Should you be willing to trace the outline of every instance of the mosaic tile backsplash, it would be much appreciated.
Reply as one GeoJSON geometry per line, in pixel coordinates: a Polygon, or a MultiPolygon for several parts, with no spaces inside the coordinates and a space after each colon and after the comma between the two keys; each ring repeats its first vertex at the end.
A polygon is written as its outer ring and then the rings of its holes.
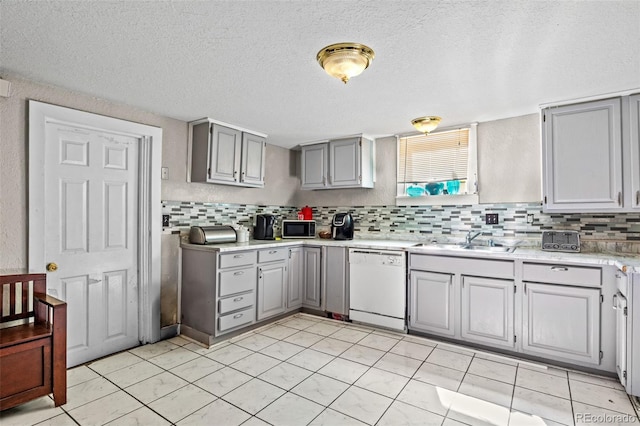
{"type": "MultiPolygon", "coordinates": [[[[313,207],[314,218],[320,230],[329,228],[333,214],[337,212],[350,212],[355,220],[357,238],[377,238],[404,239],[426,241],[463,238],[468,231],[481,232],[485,238],[516,240],[522,245],[539,246],[542,230],[579,230],[583,244],[592,245],[591,249],[598,250],[598,244],[602,245],[602,250],[637,252],[640,245],[640,213],[600,214],[545,214],[540,203],[524,203],[520,204],[492,204],[445,206],[384,206],[313,207]],[[498,225],[485,225],[485,213],[498,213],[498,225]],[[624,247],[614,250],[612,244],[624,244],[634,248],[624,247]],[[527,222],[528,217],[533,219],[531,223],[527,222]]],[[[187,228],[193,225],[211,225],[234,224],[252,226],[254,215],[261,213],[271,213],[281,218],[296,219],[300,207],[169,201],[163,201],[163,214],[170,215],[169,223],[171,228],[187,228]]]]}

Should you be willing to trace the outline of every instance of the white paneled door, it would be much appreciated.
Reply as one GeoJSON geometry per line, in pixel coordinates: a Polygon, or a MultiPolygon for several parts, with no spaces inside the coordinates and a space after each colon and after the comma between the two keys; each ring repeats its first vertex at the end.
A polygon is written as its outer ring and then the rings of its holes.
{"type": "Polygon", "coordinates": [[[44,149],[45,203],[45,259],[48,264],[56,264],[55,270],[48,265],[48,292],[65,300],[68,305],[68,360],[70,367],[138,344],[137,206],[138,142],[136,138],[59,123],[47,123],[44,149]]]}

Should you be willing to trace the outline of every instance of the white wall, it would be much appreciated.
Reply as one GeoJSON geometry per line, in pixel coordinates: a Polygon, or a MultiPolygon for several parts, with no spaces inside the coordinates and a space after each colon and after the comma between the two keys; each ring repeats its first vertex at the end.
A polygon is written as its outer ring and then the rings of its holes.
{"type": "Polygon", "coordinates": [[[22,80],[19,76],[3,75],[12,84],[11,97],[0,99],[0,269],[27,268],[27,243],[28,221],[27,206],[28,192],[27,169],[28,165],[27,112],[27,100],[35,100],[155,126],[163,128],[163,166],[169,168],[169,180],[162,181],[162,200],[169,200],[259,204],[290,205],[292,195],[299,182],[291,165],[289,150],[267,144],[266,188],[239,188],[230,186],[186,183],[187,157],[187,122],[160,116],[128,106],[59,88],[22,80]]]}

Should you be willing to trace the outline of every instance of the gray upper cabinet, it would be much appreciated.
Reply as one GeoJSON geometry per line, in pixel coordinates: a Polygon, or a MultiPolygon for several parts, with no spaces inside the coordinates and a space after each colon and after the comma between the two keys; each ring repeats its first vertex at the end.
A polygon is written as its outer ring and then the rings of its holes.
{"type": "Polygon", "coordinates": [[[342,139],[332,140],[328,142],[303,146],[301,151],[301,189],[369,188],[373,188],[375,179],[375,151],[374,142],[362,137],[353,137],[342,139]]]}
{"type": "Polygon", "coordinates": [[[591,102],[546,109],[543,113],[544,127],[544,185],[545,199],[544,207],[546,211],[603,211],[622,207],[622,161],[621,106],[619,98],[591,102]]]}
{"type": "Polygon", "coordinates": [[[244,184],[251,185],[263,186],[265,173],[265,155],[266,139],[260,136],[248,133],[242,133],[242,158],[240,170],[241,170],[240,182],[244,184]]]}
{"type": "Polygon", "coordinates": [[[327,187],[328,153],[328,144],[325,143],[321,144],[315,144],[302,147],[301,156],[302,160],[301,164],[302,182],[302,189],[323,189],[327,187]]]}
{"type": "Polygon", "coordinates": [[[610,212],[637,211],[640,207],[640,140],[638,128],[640,121],[640,94],[547,108],[542,111],[543,171],[544,210],[550,212],[610,212]]]}
{"type": "Polygon", "coordinates": [[[209,119],[203,119],[189,124],[191,139],[191,156],[190,181],[254,187],[264,187],[266,142],[266,136],[220,124],[209,119]]]}

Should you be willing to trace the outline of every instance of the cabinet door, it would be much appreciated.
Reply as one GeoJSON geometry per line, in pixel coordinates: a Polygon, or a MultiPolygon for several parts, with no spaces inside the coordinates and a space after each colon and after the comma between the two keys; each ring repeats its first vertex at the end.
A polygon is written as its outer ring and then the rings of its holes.
{"type": "Polygon", "coordinates": [[[304,247],[303,252],[304,288],[303,291],[303,305],[314,308],[321,308],[321,249],[318,247],[304,247]]]}
{"type": "Polygon", "coordinates": [[[323,280],[325,296],[325,309],[326,311],[343,315],[347,315],[349,307],[347,298],[349,293],[347,283],[348,272],[347,269],[347,249],[343,247],[325,247],[322,260],[323,262],[323,280]]]}
{"type": "Polygon", "coordinates": [[[410,278],[410,315],[409,328],[449,336],[455,335],[454,314],[454,306],[453,275],[449,274],[415,271],[411,271],[410,278]]]}
{"type": "Polygon", "coordinates": [[[328,146],[326,143],[302,146],[301,157],[301,189],[319,189],[327,187],[328,157],[328,146]]]}
{"type": "Polygon", "coordinates": [[[358,186],[361,181],[361,160],[360,137],[331,141],[329,143],[329,174],[328,179],[330,187],[349,187],[358,186]]]}
{"type": "Polygon", "coordinates": [[[599,101],[546,109],[543,113],[544,120],[543,149],[543,173],[545,200],[544,207],[545,211],[604,211],[622,208],[622,155],[620,99],[608,99],[599,101]]]}
{"type": "Polygon", "coordinates": [[[525,282],[523,302],[523,352],[555,359],[577,361],[598,365],[600,361],[600,289],[572,287],[561,285],[542,284],[525,282]]]}
{"type": "Polygon", "coordinates": [[[264,185],[265,163],[266,140],[262,137],[248,133],[242,133],[242,152],[241,171],[240,182],[249,185],[255,185],[260,186],[264,185]]]}
{"type": "Polygon", "coordinates": [[[288,286],[287,301],[287,309],[295,309],[301,307],[303,298],[304,271],[303,266],[303,247],[289,248],[288,286]]]}
{"type": "Polygon", "coordinates": [[[634,209],[640,209],[640,94],[629,97],[630,125],[630,136],[631,168],[631,181],[630,206],[634,209]]]}
{"type": "Polygon", "coordinates": [[[286,288],[287,280],[286,261],[258,267],[259,278],[258,279],[258,302],[257,319],[261,320],[284,312],[286,307],[286,288]]]}
{"type": "Polygon", "coordinates": [[[621,384],[626,388],[627,382],[627,299],[619,292],[613,297],[613,307],[616,311],[616,371],[621,384]]]}
{"type": "Polygon", "coordinates": [[[211,137],[211,141],[209,151],[209,177],[208,181],[215,182],[238,182],[239,178],[241,154],[241,131],[233,129],[216,124],[212,124],[211,137]]]}
{"type": "Polygon", "coordinates": [[[461,314],[462,318],[461,331],[462,338],[472,341],[510,348],[514,348],[514,281],[506,280],[462,276],[462,299],[461,314]]]}

